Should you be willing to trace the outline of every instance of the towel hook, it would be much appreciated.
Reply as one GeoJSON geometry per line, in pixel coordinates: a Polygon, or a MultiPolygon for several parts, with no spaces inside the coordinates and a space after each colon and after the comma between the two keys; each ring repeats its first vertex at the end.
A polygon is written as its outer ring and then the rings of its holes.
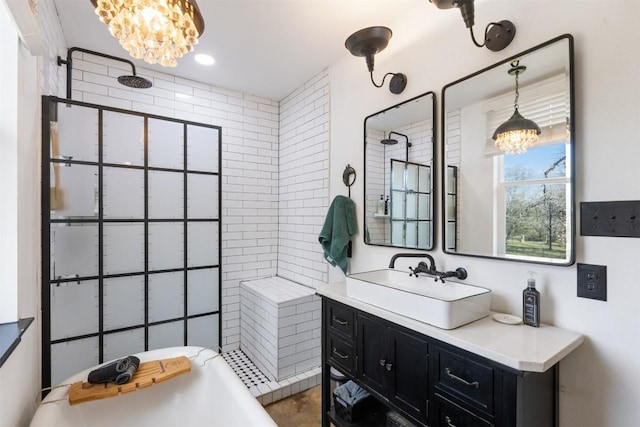
{"type": "Polygon", "coordinates": [[[348,195],[349,199],[351,197],[350,192],[350,187],[355,183],[356,177],[356,172],[354,168],[349,165],[348,163],[343,172],[343,182],[348,188],[348,195]],[[351,179],[351,175],[353,175],[353,179],[351,179]]]}

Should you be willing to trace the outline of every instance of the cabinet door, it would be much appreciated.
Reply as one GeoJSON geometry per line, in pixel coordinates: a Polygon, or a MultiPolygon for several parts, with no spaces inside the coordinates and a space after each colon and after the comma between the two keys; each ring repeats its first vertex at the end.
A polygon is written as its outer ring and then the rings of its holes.
{"type": "Polygon", "coordinates": [[[386,338],[386,324],[379,319],[367,316],[362,314],[358,314],[357,321],[357,352],[358,356],[357,367],[357,375],[361,382],[367,385],[380,393],[384,393],[385,378],[387,372],[386,367],[390,360],[386,338]]]}
{"type": "Polygon", "coordinates": [[[392,349],[393,359],[389,379],[391,383],[389,389],[391,401],[421,422],[427,423],[428,405],[428,345],[427,341],[409,332],[393,328],[388,328],[389,344],[392,349]]]}

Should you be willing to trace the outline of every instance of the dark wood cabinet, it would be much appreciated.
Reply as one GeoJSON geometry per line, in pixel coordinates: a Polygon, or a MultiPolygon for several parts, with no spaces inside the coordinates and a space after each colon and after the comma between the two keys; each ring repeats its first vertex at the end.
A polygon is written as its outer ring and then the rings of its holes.
{"type": "MultiPolygon", "coordinates": [[[[323,350],[323,426],[328,427],[330,421],[339,427],[351,425],[336,418],[331,409],[332,400],[329,377],[329,368],[334,367],[367,390],[384,405],[417,425],[428,426],[461,426],[533,427],[552,426],[556,424],[556,382],[557,365],[543,373],[524,372],[510,368],[485,358],[323,296],[323,326],[322,330],[323,350]]],[[[386,425],[385,411],[379,411],[382,415],[377,424],[368,419],[364,425],[386,425]]]]}
{"type": "Polygon", "coordinates": [[[355,311],[348,306],[336,303],[326,305],[325,310],[323,328],[323,346],[326,347],[326,358],[338,369],[346,374],[354,375],[356,371],[355,345],[354,341],[355,333],[355,311]]]}
{"type": "Polygon", "coordinates": [[[379,318],[362,313],[357,314],[357,349],[358,359],[356,376],[359,381],[382,395],[394,406],[402,410],[417,421],[427,424],[428,397],[428,342],[419,334],[379,318]]]}
{"type": "Polygon", "coordinates": [[[358,371],[357,376],[361,383],[368,386],[371,389],[380,393],[384,393],[385,387],[385,378],[386,374],[385,367],[388,352],[385,331],[386,327],[382,320],[363,315],[358,315],[357,338],[357,344],[358,358],[357,367],[358,371]]]}

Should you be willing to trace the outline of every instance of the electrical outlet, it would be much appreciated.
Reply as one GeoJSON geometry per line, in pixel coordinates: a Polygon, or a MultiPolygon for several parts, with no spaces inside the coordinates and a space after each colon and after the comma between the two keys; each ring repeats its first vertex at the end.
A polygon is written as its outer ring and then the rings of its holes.
{"type": "Polygon", "coordinates": [[[580,205],[580,210],[581,236],[587,236],[635,237],[640,237],[640,201],[613,201],[611,202],[582,202],[580,205]]]}
{"type": "Polygon", "coordinates": [[[577,263],[577,296],[580,297],[607,301],[607,267],[598,265],[583,264],[577,263]]]}

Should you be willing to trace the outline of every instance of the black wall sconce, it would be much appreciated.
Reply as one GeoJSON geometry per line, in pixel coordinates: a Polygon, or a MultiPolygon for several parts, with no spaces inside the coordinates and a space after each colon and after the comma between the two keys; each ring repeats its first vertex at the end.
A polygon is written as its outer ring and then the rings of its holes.
{"type": "Polygon", "coordinates": [[[515,36],[516,31],[516,27],[511,21],[505,20],[489,23],[485,29],[484,42],[481,44],[476,41],[473,31],[474,19],[474,0],[428,0],[439,9],[448,9],[456,7],[460,9],[464,21],[467,28],[469,28],[472,40],[477,47],[486,47],[490,50],[495,52],[503,49],[509,45],[515,36]]]}
{"type": "Polygon", "coordinates": [[[394,76],[390,79],[389,90],[395,94],[400,94],[405,88],[407,83],[407,79],[405,75],[401,73],[387,73],[380,84],[377,85],[373,77],[374,63],[374,55],[386,48],[393,33],[389,28],[381,26],[374,26],[357,31],[347,38],[345,45],[352,55],[362,57],[364,55],[373,85],[379,88],[383,86],[388,75],[394,76]]]}

